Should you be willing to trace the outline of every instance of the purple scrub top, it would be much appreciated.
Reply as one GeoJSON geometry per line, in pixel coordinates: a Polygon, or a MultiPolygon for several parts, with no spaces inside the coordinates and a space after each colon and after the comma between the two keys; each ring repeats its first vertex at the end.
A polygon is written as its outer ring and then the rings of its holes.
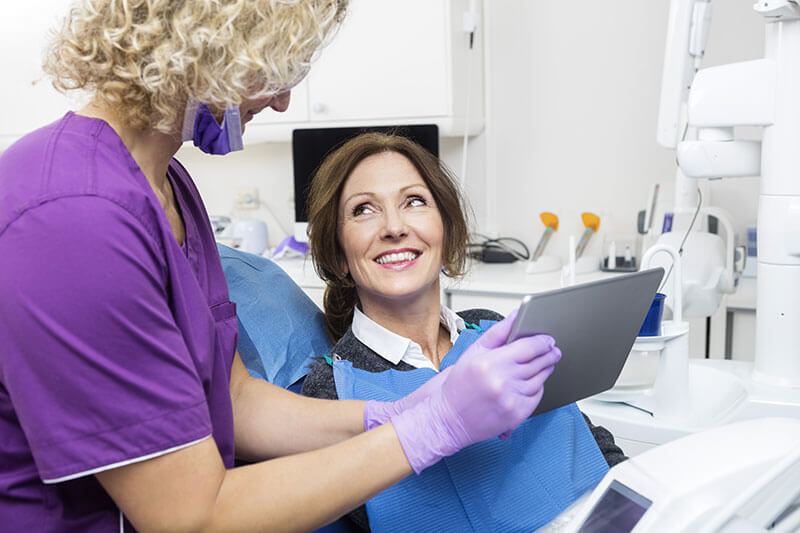
{"type": "Polygon", "coordinates": [[[187,171],[173,159],[168,173],[187,232],[184,246],[178,245],[164,212],[141,170],[114,130],[106,122],[69,113],[60,120],[24,137],[0,155],[0,531],[119,531],[126,522],[92,473],[157,456],[213,436],[226,467],[234,466],[233,421],[228,383],[237,339],[235,304],[231,304],[206,210],[187,171]]]}

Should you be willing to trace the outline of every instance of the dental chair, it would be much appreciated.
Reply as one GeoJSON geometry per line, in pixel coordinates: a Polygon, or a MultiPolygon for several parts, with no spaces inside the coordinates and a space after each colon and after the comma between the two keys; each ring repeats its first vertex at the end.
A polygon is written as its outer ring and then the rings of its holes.
{"type": "MultiPolygon", "coordinates": [[[[299,394],[305,377],[315,356],[321,356],[329,352],[332,346],[325,329],[323,314],[312,301],[279,266],[267,259],[218,244],[223,269],[229,289],[230,299],[237,304],[237,316],[239,323],[239,353],[250,374],[299,394]]],[[[345,517],[315,531],[319,533],[355,533],[360,531],[345,517]]]]}

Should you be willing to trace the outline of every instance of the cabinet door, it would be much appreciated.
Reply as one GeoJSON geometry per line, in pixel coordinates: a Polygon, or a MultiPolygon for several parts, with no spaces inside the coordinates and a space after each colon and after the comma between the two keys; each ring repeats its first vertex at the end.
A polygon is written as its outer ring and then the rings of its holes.
{"type": "Polygon", "coordinates": [[[0,151],[26,133],[54,121],[75,105],[70,100],[53,89],[48,78],[44,77],[41,67],[48,31],[56,26],[66,14],[69,5],[63,0],[28,0],[3,3],[3,13],[0,17],[0,71],[2,78],[0,85],[0,100],[4,106],[3,118],[0,122],[0,151]]]}
{"type": "Polygon", "coordinates": [[[445,0],[352,0],[342,27],[312,68],[309,77],[309,114],[312,121],[378,120],[408,117],[435,117],[449,114],[450,92],[450,60],[449,3],[445,0]]]}

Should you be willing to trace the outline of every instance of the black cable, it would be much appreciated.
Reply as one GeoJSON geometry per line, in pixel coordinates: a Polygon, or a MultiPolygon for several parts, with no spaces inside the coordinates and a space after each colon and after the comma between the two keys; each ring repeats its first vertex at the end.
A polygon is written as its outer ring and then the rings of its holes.
{"type": "MultiPolygon", "coordinates": [[[[698,202],[690,224],[679,246],[678,255],[682,256],[684,245],[694,225],[702,205],[702,192],[699,186],[697,188],[698,198],[698,202]]],[[[674,262],[673,262],[663,279],[657,291],[661,292],[667,281],[674,267],[674,262]]],[[[682,288],[678,288],[678,290],[682,290],[682,288]]]]}
{"type": "Polygon", "coordinates": [[[512,237],[508,237],[490,238],[484,235],[478,234],[473,234],[473,236],[483,240],[476,241],[472,240],[468,244],[470,256],[480,259],[484,259],[488,253],[497,252],[504,252],[509,255],[515,260],[528,260],[530,257],[530,251],[523,241],[512,237]]]}
{"type": "MultiPolygon", "coordinates": [[[[697,187],[698,199],[697,206],[690,224],[678,250],[678,255],[682,257],[683,247],[694,225],[702,205],[702,192],[699,186],[697,187]]],[[[667,281],[674,267],[674,262],[673,262],[663,279],[659,287],[657,292],[661,292],[667,281]]],[[[687,119],[679,143],[685,140],[689,126],[687,119]]],[[[680,169],[680,165],[677,158],[677,150],[676,152],[676,164],[680,169]]],[[[695,68],[695,73],[696,75],[699,69],[695,68]]]]}

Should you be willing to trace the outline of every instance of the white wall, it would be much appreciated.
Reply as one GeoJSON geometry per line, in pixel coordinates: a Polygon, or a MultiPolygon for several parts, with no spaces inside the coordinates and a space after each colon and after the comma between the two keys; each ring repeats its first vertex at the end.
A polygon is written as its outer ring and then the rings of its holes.
{"type": "Polygon", "coordinates": [[[245,150],[222,156],[208,156],[189,143],[181,148],[176,156],[191,173],[202,196],[208,211],[211,215],[241,216],[248,218],[261,218],[267,221],[271,246],[275,246],[283,237],[293,232],[293,179],[290,143],[269,143],[247,146],[245,150]],[[260,200],[267,207],[256,211],[235,211],[234,202],[237,192],[250,187],[258,187],[260,200]]]}
{"type": "MultiPolygon", "coordinates": [[[[486,59],[487,125],[485,132],[471,141],[466,185],[482,232],[520,238],[533,247],[544,229],[537,215],[544,210],[558,214],[562,225],[550,245],[550,252],[566,257],[568,235],[581,232],[580,212],[591,211],[601,216],[601,234],[593,240],[587,253],[599,253],[604,232],[634,233],[636,213],[644,207],[651,184],[661,183],[661,200],[671,202],[675,167],[673,153],[656,145],[655,134],[668,8],[668,0],[574,0],[568,3],[539,0],[489,0],[484,5],[486,59]],[[495,189],[486,191],[486,182],[495,189]]],[[[242,187],[259,185],[262,198],[287,232],[293,222],[291,150],[288,143],[250,146],[242,153],[215,159],[187,147],[178,154],[192,172],[212,214],[230,213],[235,192],[242,187]]],[[[757,58],[762,55],[763,23],[748,0],[714,0],[711,32],[704,66],[757,58]]],[[[758,188],[757,178],[711,182],[709,201],[734,212],[737,231],[755,223],[758,188]]],[[[442,139],[442,157],[458,174],[461,170],[461,139],[442,139]]],[[[275,227],[271,240],[274,244],[283,233],[275,227]]]]}
{"type": "MultiPolygon", "coordinates": [[[[526,242],[535,243],[543,228],[537,216],[542,211],[552,211],[560,217],[561,226],[551,245],[565,258],[569,233],[578,236],[583,228],[579,213],[591,210],[601,217],[601,232],[635,232],[636,212],[644,207],[651,184],[662,183],[662,199],[671,200],[675,167],[673,154],[655,143],[655,136],[668,7],[668,1],[617,0],[601,2],[589,0],[562,2],[505,0],[489,2],[489,60],[491,64],[489,119],[496,159],[488,170],[497,190],[496,228],[499,233],[521,236],[526,242]]],[[[752,1],[719,0],[712,2],[714,13],[705,66],[761,57],[764,22],[752,12],[752,1]]],[[[735,222],[741,228],[755,220],[758,185],[754,178],[741,182],[713,183],[711,197],[733,211],[746,214],[735,222]]],[[[598,251],[602,238],[596,238],[587,252],[598,251]]]]}

